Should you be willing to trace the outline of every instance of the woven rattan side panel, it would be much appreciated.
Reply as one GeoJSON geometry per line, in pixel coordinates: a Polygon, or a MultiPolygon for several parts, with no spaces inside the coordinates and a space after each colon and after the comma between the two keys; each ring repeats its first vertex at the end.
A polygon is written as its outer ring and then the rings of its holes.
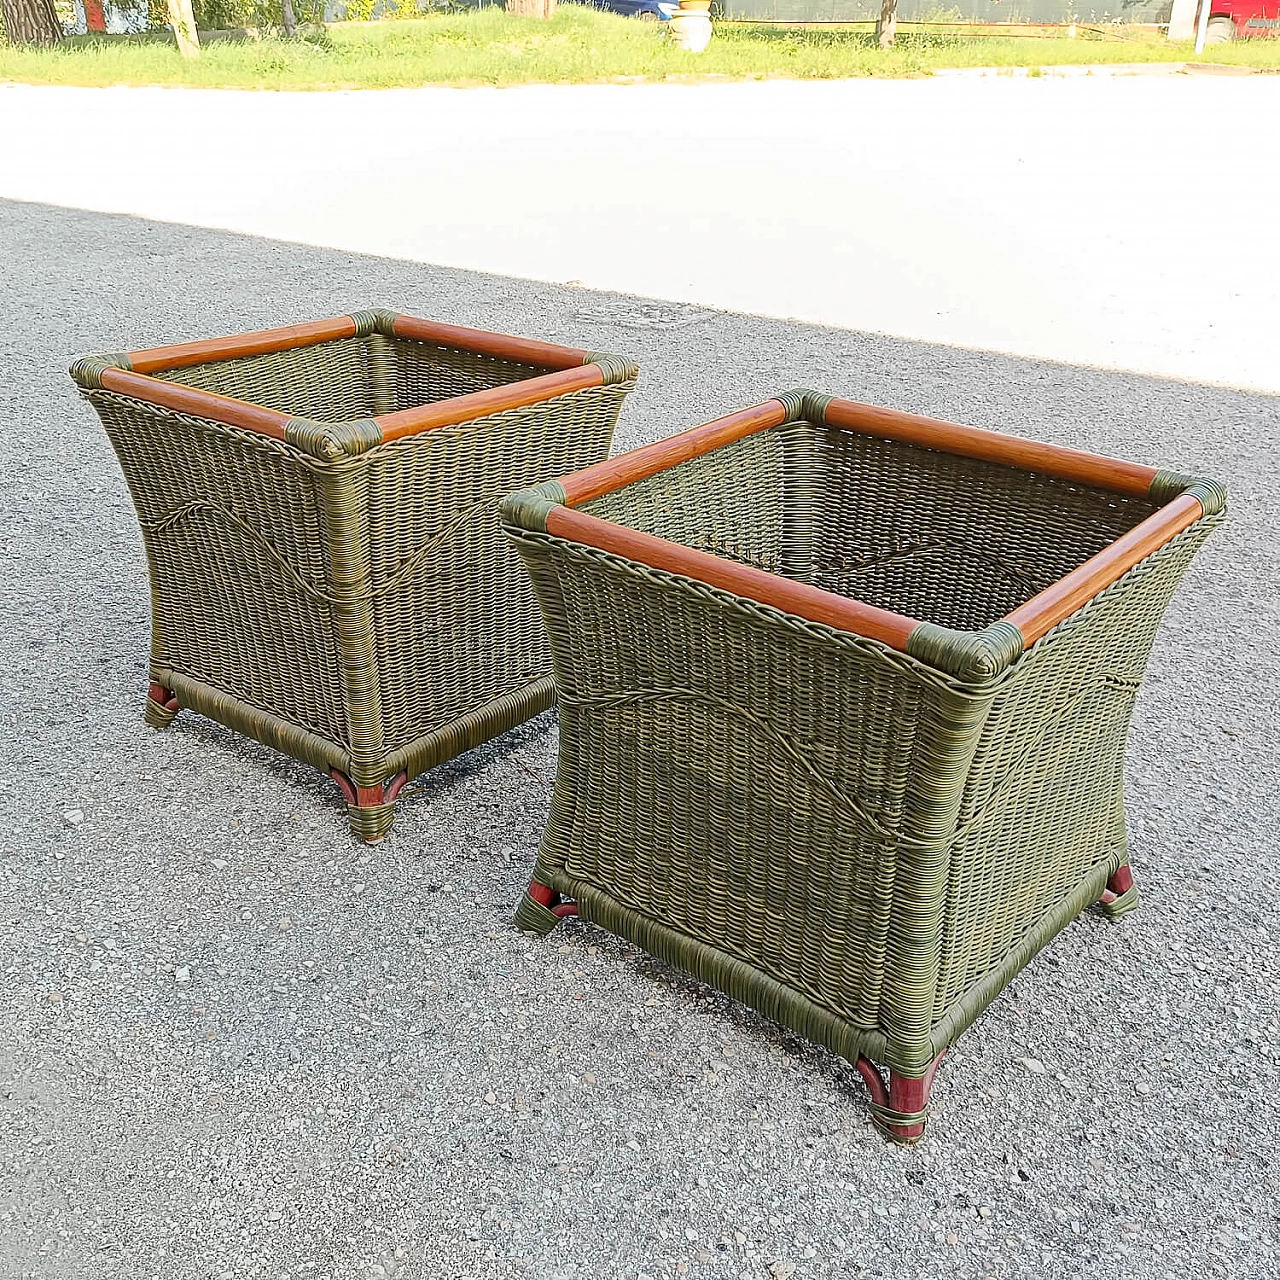
{"type": "Polygon", "coordinates": [[[601,890],[630,912],[715,948],[866,1031],[879,1026],[898,841],[911,816],[913,760],[930,698],[910,662],[867,642],[807,626],[713,590],[542,534],[522,535],[553,640],[561,715],[561,777],[538,864],[573,884],[601,890]]]}
{"type": "Polygon", "coordinates": [[[628,382],[578,392],[453,427],[443,427],[381,447],[367,454],[373,641],[379,672],[385,749],[390,753],[505,694],[549,674],[550,664],[544,633],[528,576],[501,530],[496,503],[505,494],[606,457],[622,400],[635,384],[628,382]]]}
{"type": "Polygon", "coordinates": [[[380,368],[376,352],[390,344],[378,334],[368,338],[337,339],[288,350],[228,360],[221,360],[157,374],[159,378],[246,401],[295,416],[337,422],[362,418],[391,409],[391,405],[374,395],[377,375],[385,382],[389,374],[380,368]]]}
{"type": "Polygon", "coordinates": [[[411,340],[396,338],[393,343],[395,410],[408,409],[518,381],[542,376],[551,371],[543,367],[411,340]]]}
{"type": "Polygon", "coordinates": [[[1122,787],[1125,746],[1130,718],[1159,621],[1188,563],[1217,520],[1203,520],[1158,551],[1032,649],[994,700],[966,784],[953,845],[944,908],[940,972],[934,1013],[937,1020],[982,977],[1001,966],[1003,956],[1050,910],[1105,864],[1114,864],[1126,848],[1122,787]]]}
{"type": "Polygon", "coordinates": [[[816,586],[923,620],[963,630],[980,630],[1043,590],[1155,511],[1153,503],[1006,467],[839,430],[821,433],[817,445],[822,480],[816,488],[816,586]]]}
{"type": "Polygon", "coordinates": [[[298,724],[333,743],[346,744],[347,734],[341,670],[326,584],[326,569],[313,472],[299,453],[279,442],[99,391],[89,394],[115,448],[136,506],[149,561],[153,603],[152,669],[170,669],[205,683],[256,709],[298,724]]]}
{"type": "Polygon", "coordinates": [[[790,577],[806,576],[812,556],[813,427],[806,422],[796,422],[748,436],[581,505],[584,512],[726,559],[790,577]]]}

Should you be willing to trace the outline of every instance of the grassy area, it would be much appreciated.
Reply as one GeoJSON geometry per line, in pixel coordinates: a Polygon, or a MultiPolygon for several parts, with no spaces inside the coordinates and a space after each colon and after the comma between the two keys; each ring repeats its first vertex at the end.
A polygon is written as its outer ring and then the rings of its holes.
{"type": "MultiPolygon", "coordinates": [[[[894,51],[880,52],[869,30],[791,28],[723,24],[704,55],[683,53],[666,37],[665,24],[644,23],[576,6],[563,6],[550,22],[512,18],[498,7],[408,21],[341,25],[301,39],[226,40],[207,44],[200,60],[184,64],[167,36],[79,38],[48,51],[0,46],[0,81],[91,86],[137,84],[280,89],[381,88],[435,83],[505,85],[534,82],[569,82],[706,77],[831,79],[848,77],[921,75],[942,68],[991,66],[1036,68],[1067,64],[1178,61],[1192,57],[1190,48],[1155,38],[980,38],[943,34],[902,33],[894,51]]],[[[1216,46],[1203,59],[1280,68],[1280,40],[1216,46]]]]}

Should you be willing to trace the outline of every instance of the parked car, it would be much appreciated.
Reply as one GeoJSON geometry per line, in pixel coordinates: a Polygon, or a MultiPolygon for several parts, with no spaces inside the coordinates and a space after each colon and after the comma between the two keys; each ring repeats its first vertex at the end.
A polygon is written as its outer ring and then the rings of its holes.
{"type": "Polygon", "coordinates": [[[1206,28],[1206,43],[1222,43],[1245,38],[1280,38],[1280,0],[1208,0],[1211,6],[1209,19],[1206,28]]]}
{"type": "Polygon", "coordinates": [[[650,21],[668,21],[678,6],[677,0],[587,0],[598,9],[650,21]]]}

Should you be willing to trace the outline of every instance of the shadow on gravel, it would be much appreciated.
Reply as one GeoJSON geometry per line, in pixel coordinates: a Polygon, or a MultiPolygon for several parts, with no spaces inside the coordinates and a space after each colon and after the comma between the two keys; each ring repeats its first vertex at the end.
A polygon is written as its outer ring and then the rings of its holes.
{"type": "Polygon", "coordinates": [[[5,852],[0,901],[2,1059],[0,1197],[8,1253],[28,1280],[92,1276],[630,1276],[1033,1276],[1263,1275],[1275,1191],[1280,1028],[1274,1015],[1280,921],[1275,793],[1279,399],[1270,396],[667,304],[122,217],[0,201],[1,547],[0,701],[5,852]],[[388,840],[372,851],[352,844],[333,786],[310,771],[188,714],[167,734],[143,728],[148,620],[146,576],[131,505],[106,438],[64,373],[71,357],[292,323],[371,305],[633,355],[645,369],[615,442],[630,447],[798,385],[1226,479],[1233,515],[1193,565],[1161,632],[1130,744],[1129,806],[1143,909],[1115,928],[1084,918],[1037,959],[947,1058],[927,1143],[912,1153],[892,1152],[873,1136],[846,1069],[694,982],[581,924],[537,942],[512,932],[509,914],[528,874],[554,777],[554,718],[548,715],[414,783],[388,840]]]}

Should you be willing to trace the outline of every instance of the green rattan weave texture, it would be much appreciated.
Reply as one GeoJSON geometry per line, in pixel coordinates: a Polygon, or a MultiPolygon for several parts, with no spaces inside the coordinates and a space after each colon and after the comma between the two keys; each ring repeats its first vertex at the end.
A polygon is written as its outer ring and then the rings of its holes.
{"type": "Polygon", "coordinates": [[[542,375],[548,371],[538,366],[375,333],[362,338],[337,339],[291,350],[203,364],[159,374],[162,379],[207,390],[299,416],[337,423],[420,406],[542,375]]]}
{"type": "MultiPolygon", "coordinates": [[[[524,556],[548,627],[561,708],[560,769],[534,880],[578,902],[581,913],[849,1058],[863,1053],[909,1077],[919,1077],[1039,948],[1094,900],[1128,857],[1122,795],[1123,745],[1160,615],[1196,549],[1222,516],[1219,504],[1018,657],[1000,618],[1149,516],[1159,504],[798,420],[742,439],[582,505],[589,514],[931,622],[909,654],[544,531],[553,485],[503,504],[509,532],[524,556]],[[947,673],[971,637],[940,629],[978,630],[1007,654],[983,677],[963,680],[947,673]]],[[[517,922],[544,932],[556,917],[527,897],[517,922]]]]}
{"type": "MultiPolygon", "coordinates": [[[[107,428],[134,499],[148,556],[153,610],[151,676],[188,706],[321,768],[341,770],[356,786],[379,787],[403,772],[417,774],[550,706],[554,696],[545,639],[527,576],[500,532],[496,503],[504,493],[606,457],[621,403],[634,384],[635,365],[614,361],[605,384],[383,443],[374,417],[546,374],[545,368],[373,332],[269,354],[217,360],[156,376],[298,416],[285,441],[162,408],[95,385],[93,361],[78,362],[73,372],[107,428]]],[[[351,815],[360,835],[376,837],[390,825],[391,805],[366,803],[367,813],[351,815]]],[[[156,706],[148,716],[157,725],[172,717],[156,706]]]]}
{"type": "Polygon", "coordinates": [[[1044,476],[840,430],[815,433],[821,491],[815,495],[815,539],[812,582],[826,590],[959,630],[980,630],[1047,587],[1158,509],[1158,504],[1044,476]]]}

